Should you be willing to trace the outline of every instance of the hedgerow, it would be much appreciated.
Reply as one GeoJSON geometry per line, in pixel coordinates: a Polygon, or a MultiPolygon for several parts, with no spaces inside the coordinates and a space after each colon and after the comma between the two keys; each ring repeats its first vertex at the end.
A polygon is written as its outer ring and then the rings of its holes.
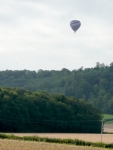
{"type": "Polygon", "coordinates": [[[0,133],[0,139],[7,139],[18,140],[31,141],[42,142],[57,143],[64,144],[68,144],[82,146],[90,146],[94,147],[107,148],[113,148],[113,143],[108,143],[110,144],[99,142],[94,142],[96,143],[92,142],[89,142],[77,139],[67,139],[51,138],[44,137],[34,136],[18,136],[11,134],[6,134],[0,133]]]}

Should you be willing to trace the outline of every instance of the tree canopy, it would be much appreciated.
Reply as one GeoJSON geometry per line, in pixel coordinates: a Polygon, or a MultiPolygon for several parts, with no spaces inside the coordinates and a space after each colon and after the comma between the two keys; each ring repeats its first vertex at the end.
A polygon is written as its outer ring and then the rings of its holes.
{"type": "Polygon", "coordinates": [[[101,111],[94,107],[90,104],[82,100],[79,100],[73,97],[67,97],[61,94],[49,94],[45,92],[39,91],[35,92],[27,91],[23,89],[17,88],[13,88],[3,87],[5,88],[0,88],[0,132],[60,132],[87,133],[100,133],[101,129],[101,125],[102,115],[101,111]]]}
{"type": "Polygon", "coordinates": [[[90,103],[97,108],[102,110],[104,114],[105,113],[113,114],[113,67],[113,63],[112,63],[108,66],[102,63],[97,62],[95,67],[93,68],[87,68],[83,69],[83,67],[80,68],[76,70],[71,71],[65,68],[59,71],[57,70],[50,70],[52,71],[47,70],[43,70],[41,69],[37,71],[21,70],[16,70],[14,71],[10,70],[0,71],[0,86],[3,87],[5,86],[18,88],[19,87],[26,90],[32,91],[34,92],[39,90],[44,91],[50,93],[55,93],[62,94],[66,96],[73,96],[79,99],[82,99],[90,103]]]}

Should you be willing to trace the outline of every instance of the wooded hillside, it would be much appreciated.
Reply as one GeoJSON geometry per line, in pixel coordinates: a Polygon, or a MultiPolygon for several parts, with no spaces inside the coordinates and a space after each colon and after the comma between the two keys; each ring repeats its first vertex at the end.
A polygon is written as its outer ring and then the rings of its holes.
{"type": "Polygon", "coordinates": [[[101,129],[101,125],[102,115],[100,111],[92,106],[93,105],[89,104],[82,100],[78,100],[73,97],[65,97],[64,95],[58,94],[50,94],[43,92],[32,92],[16,88],[0,88],[0,132],[61,132],[59,133],[64,132],[64,133],[68,132],[89,133],[100,133],[101,129]]]}
{"type": "Polygon", "coordinates": [[[64,67],[61,71],[53,70],[50,71],[46,70],[41,70],[41,69],[36,72],[36,71],[23,70],[11,71],[13,70],[0,71],[0,85],[1,87],[5,86],[10,87],[20,87],[27,90],[32,91],[36,91],[40,90],[45,91],[49,93],[56,93],[63,94],[66,96],[73,96],[79,99],[82,99],[86,101],[91,103],[94,106],[100,109],[105,113],[113,114],[113,64],[112,62],[109,66],[105,66],[104,64],[97,63],[95,67],[93,68],[87,68],[83,69],[83,67],[77,70],[73,70],[71,71],[65,68],[64,67]]]}

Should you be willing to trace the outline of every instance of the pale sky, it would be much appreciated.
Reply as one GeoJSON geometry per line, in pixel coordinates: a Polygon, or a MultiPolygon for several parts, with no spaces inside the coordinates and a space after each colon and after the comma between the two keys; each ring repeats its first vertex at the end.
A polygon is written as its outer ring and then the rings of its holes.
{"type": "Polygon", "coordinates": [[[70,70],[78,69],[82,66],[85,68],[91,68],[96,66],[96,62],[104,63],[105,65],[109,65],[113,60],[113,0],[0,0],[0,71],[5,70],[34,70],[36,71],[40,69],[45,70],[61,70],[62,68],[66,68],[70,70]],[[81,22],[81,26],[74,35],[74,33],[70,26],[70,20],[78,20],[81,22]]]}

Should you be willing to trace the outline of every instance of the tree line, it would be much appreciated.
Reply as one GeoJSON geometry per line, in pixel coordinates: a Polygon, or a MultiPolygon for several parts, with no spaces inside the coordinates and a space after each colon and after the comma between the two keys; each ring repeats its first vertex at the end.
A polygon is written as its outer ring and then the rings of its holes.
{"type": "Polygon", "coordinates": [[[41,69],[37,71],[21,70],[13,70],[15,71],[10,70],[0,71],[0,86],[2,87],[6,86],[7,87],[13,87],[17,88],[19,87],[26,90],[32,91],[34,92],[39,90],[44,91],[50,93],[55,93],[62,94],[66,96],[73,96],[79,99],[82,99],[90,103],[97,108],[102,110],[103,113],[106,113],[113,114],[113,67],[113,63],[112,63],[108,66],[102,63],[97,62],[95,67],[91,68],[87,68],[83,69],[83,67],[71,71],[65,68],[61,70],[41,70],[41,69]]]}
{"type": "Polygon", "coordinates": [[[51,94],[44,92],[41,91],[33,92],[18,88],[14,88],[2,87],[4,88],[0,88],[0,132],[51,132],[78,133],[100,133],[101,129],[101,121],[103,116],[102,115],[101,111],[94,107],[90,104],[82,100],[79,100],[73,97],[67,97],[61,94],[51,94]]]}

